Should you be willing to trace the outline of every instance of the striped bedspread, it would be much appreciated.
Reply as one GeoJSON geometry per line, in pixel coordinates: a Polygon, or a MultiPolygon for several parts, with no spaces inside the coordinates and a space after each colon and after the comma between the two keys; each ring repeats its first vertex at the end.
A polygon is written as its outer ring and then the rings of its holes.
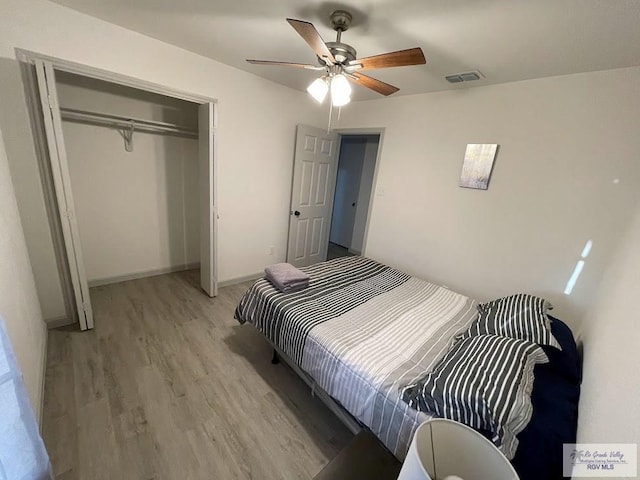
{"type": "Polygon", "coordinates": [[[375,434],[400,460],[404,459],[414,431],[418,425],[429,418],[427,414],[411,409],[400,398],[398,389],[417,380],[444,355],[453,337],[468,327],[476,312],[476,301],[434,284],[413,277],[364,257],[344,257],[302,269],[311,276],[309,288],[299,292],[287,294],[280,293],[265,279],[258,280],[245,294],[237,307],[235,316],[241,323],[250,322],[312,377],[318,385],[375,434]]]}

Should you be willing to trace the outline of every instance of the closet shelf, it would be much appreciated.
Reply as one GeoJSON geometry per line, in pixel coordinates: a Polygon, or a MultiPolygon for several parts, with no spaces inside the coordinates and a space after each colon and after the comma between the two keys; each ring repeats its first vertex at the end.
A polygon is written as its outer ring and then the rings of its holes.
{"type": "Polygon", "coordinates": [[[134,130],[139,132],[158,133],[162,133],[191,138],[198,138],[198,132],[189,128],[175,124],[141,119],[116,115],[106,114],[68,108],[60,108],[62,119],[75,122],[91,124],[126,130],[134,130]]]}

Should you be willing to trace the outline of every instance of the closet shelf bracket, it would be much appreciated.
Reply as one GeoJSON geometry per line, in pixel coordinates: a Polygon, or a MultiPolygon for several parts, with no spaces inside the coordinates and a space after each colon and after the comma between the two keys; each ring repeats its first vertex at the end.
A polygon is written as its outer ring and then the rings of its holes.
{"type": "Polygon", "coordinates": [[[135,126],[135,122],[131,121],[128,129],[124,129],[120,130],[121,135],[123,136],[125,149],[128,152],[133,152],[134,147],[133,144],[133,138],[135,126]]]}

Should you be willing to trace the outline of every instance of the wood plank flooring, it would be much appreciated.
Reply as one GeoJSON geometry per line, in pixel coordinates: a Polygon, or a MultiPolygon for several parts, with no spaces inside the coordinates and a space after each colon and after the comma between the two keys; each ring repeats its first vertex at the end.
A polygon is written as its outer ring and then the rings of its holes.
{"type": "Polygon", "coordinates": [[[350,253],[347,248],[331,242],[328,244],[327,260],[331,260],[337,258],[348,256],[352,256],[355,254],[350,253]]]}
{"type": "Polygon", "coordinates": [[[114,479],[310,479],[348,443],[352,435],[319,400],[313,398],[307,386],[286,365],[271,365],[271,347],[251,325],[239,325],[233,318],[235,304],[251,282],[221,289],[218,297],[210,299],[199,291],[197,271],[189,271],[92,288],[91,292],[96,328],[88,333],[72,329],[51,330],[49,336],[43,419],[43,434],[57,480],[114,479]]]}

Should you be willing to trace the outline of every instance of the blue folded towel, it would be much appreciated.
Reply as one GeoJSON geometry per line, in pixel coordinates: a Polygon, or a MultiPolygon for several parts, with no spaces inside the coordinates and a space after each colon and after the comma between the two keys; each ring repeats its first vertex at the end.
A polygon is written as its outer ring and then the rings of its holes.
{"type": "Polygon", "coordinates": [[[298,291],[307,287],[308,286],[310,277],[305,273],[288,263],[280,263],[266,267],[265,271],[267,279],[282,292],[287,293],[298,291]]]}

